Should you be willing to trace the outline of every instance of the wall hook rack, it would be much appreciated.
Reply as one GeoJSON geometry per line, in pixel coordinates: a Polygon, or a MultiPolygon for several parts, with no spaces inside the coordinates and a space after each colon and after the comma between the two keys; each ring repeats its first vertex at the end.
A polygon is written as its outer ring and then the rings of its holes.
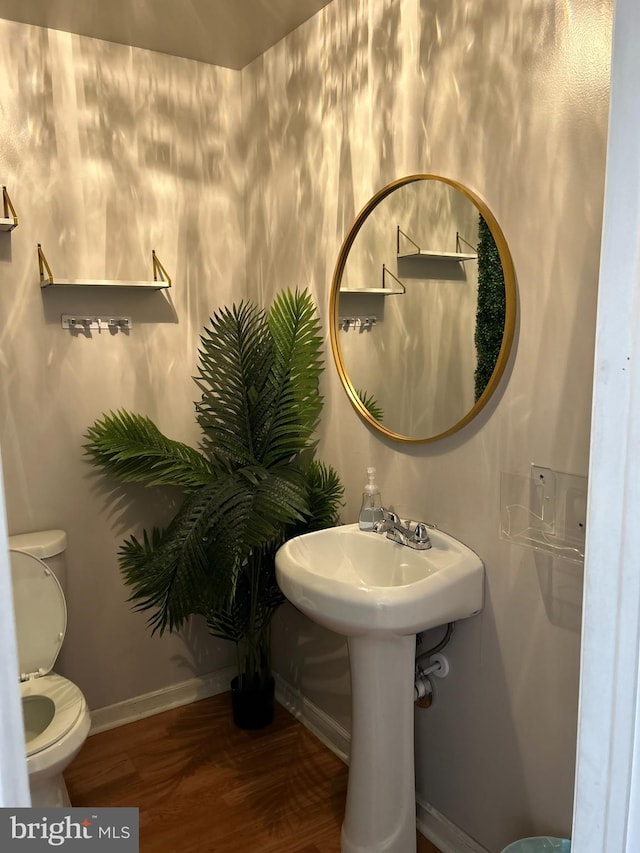
{"type": "Polygon", "coordinates": [[[3,206],[3,216],[0,220],[0,231],[12,231],[18,224],[18,218],[14,207],[9,196],[6,186],[2,186],[3,206]]]}
{"type": "Polygon", "coordinates": [[[73,286],[110,287],[127,289],[131,288],[153,290],[167,289],[171,287],[171,279],[156,254],[152,249],[152,267],[153,281],[92,280],[88,279],[65,279],[54,277],[53,273],[40,244],[37,245],[40,280],[40,284],[42,288],[53,286],[73,286]]]}
{"type": "Polygon", "coordinates": [[[86,336],[90,336],[91,331],[98,331],[99,334],[105,331],[113,335],[118,332],[123,332],[128,333],[132,328],[132,322],[130,317],[118,317],[108,316],[104,318],[99,317],[67,314],[61,314],[61,321],[62,328],[73,333],[82,333],[86,336]]]}
{"type": "Polygon", "coordinates": [[[339,318],[339,326],[342,330],[347,331],[351,329],[357,329],[361,332],[371,331],[371,330],[377,323],[377,318],[371,315],[369,316],[364,316],[342,317],[339,318]]]}

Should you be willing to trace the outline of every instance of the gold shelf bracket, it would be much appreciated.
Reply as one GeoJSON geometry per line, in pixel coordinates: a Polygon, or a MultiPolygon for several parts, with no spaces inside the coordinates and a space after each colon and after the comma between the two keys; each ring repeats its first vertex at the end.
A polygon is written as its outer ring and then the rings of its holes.
{"type": "Polygon", "coordinates": [[[11,230],[18,225],[18,217],[14,207],[9,196],[6,185],[2,187],[3,205],[3,209],[4,219],[9,220],[13,219],[13,223],[8,230],[11,230]]]}
{"type": "Polygon", "coordinates": [[[415,249],[415,254],[419,255],[421,251],[421,246],[417,243],[402,230],[398,224],[397,227],[397,234],[396,249],[397,255],[401,255],[401,237],[404,237],[415,249]]]}
{"type": "Polygon", "coordinates": [[[391,277],[397,284],[401,289],[401,294],[399,295],[404,295],[406,292],[406,288],[403,282],[383,264],[382,267],[382,288],[387,290],[386,277],[387,275],[391,277]]]}
{"type": "Polygon", "coordinates": [[[47,260],[43,252],[41,244],[37,243],[39,270],[41,287],[45,287],[54,283],[52,272],[47,260]],[[45,269],[46,271],[46,277],[45,274],[45,269]]]}
{"type": "Polygon", "coordinates": [[[154,281],[162,281],[166,282],[169,288],[172,284],[171,279],[163,265],[157,257],[155,250],[152,250],[153,276],[154,281]]]}
{"type": "Polygon", "coordinates": [[[470,242],[463,238],[459,232],[456,232],[456,252],[463,252],[463,244],[470,249],[475,253],[477,252],[477,247],[474,247],[470,242]]]}

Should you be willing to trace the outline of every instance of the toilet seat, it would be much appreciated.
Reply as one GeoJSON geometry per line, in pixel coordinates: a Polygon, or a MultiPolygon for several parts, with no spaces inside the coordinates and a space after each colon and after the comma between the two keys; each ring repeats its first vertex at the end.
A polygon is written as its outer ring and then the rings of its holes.
{"type": "Polygon", "coordinates": [[[25,552],[11,549],[10,559],[20,672],[21,681],[46,675],[53,668],[66,633],[67,616],[66,603],[62,589],[56,577],[42,560],[25,552]]]}
{"type": "Polygon", "coordinates": [[[52,719],[43,731],[26,742],[26,752],[27,758],[51,746],[61,739],[71,730],[78,720],[86,706],[84,696],[78,687],[72,682],[57,674],[51,674],[21,683],[21,697],[23,701],[36,700],[40,696],[53,701],[54,709],[52,719]]]}
{"type": "Polygon", "coordinates": [[[26,742],[27,758],[46,749],[62,739],[73,727],[86,707],[84,696],[78,687],[66,678],[51,672],[56,660],[66,632],[67,612],[63,591],[56,577],[41,559],[13,548],[10,555],[21,686],[22,702],[37,702],[40,697],[45,705],[49,699],[50,707],[44,709],[43,716],[48,722],[41,731],[26,742]]]}

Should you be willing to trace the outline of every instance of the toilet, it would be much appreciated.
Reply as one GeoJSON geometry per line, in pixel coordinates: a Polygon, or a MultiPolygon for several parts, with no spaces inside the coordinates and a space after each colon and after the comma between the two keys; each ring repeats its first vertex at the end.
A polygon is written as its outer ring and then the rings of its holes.
{"type": "Polygon", "coordinates": [[[9,537],[10,559],[16,625],[27,764],[32,806],[43,807],[66,807],[71,806],[62,773],[84,745],[90,726],[90,715],[84,695],[74,683],[52,671],[64,639],[67,621],[66,603],[62,586],[65,582],[64,552],[66,548],[66,533],[59,529],[9,537]]]}

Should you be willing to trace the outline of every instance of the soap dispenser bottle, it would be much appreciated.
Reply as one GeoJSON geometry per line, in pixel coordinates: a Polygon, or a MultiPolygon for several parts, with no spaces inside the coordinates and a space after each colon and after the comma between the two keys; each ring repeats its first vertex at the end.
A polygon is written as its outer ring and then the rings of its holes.
{"type": "Polygon", "coordinates": [[[367,469],[368,481],[363,490],[362,503],[359,516],[359,529],[367,531],[372,531],[376,522],[381,521],[384,517],[384,513],[381,502],[381,495],[378,487],[375,482],[375,468],[370,467],[367,469]]]}

